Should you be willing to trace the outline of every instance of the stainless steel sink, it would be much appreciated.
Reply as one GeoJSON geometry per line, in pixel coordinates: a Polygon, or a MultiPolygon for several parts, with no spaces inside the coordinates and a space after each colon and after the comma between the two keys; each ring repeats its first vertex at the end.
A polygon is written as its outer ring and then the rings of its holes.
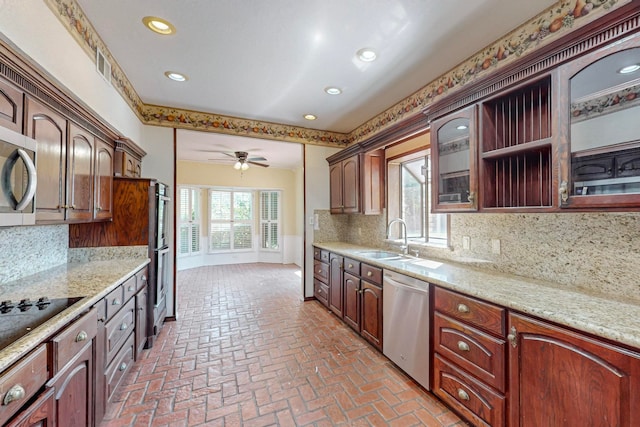
{"type": "Polygon", "coordinates": [[[382,250],[376,250],[372,251],[366,251],[358,252],[358,255],[369,258],[376,259],[397,259],[402,258],[402,255],[395,252],[386,251],[382,250]]]}

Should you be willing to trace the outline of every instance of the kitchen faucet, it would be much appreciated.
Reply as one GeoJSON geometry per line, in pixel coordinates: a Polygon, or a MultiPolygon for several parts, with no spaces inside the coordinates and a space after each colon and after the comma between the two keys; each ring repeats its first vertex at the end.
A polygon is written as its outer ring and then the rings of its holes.
{"type": "Polygon", "coordinates": [[[390,221],[387,226],[386,235],[386,239],[389,239],[390,228],[393,224],[397,222],[401,224],[403,227],[404,245],[400,246],[404,255],[406,255],[408,251],[407,227],[406,223],[403,219],[399,218],[395,218],[390,221]]]}

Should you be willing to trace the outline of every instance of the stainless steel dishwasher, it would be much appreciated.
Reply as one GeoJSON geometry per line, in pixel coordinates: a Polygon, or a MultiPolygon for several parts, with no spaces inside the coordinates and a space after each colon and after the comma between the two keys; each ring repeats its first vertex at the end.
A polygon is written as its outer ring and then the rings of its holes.
{"type": "Polygon", "coordinates": [[[383,277],[383,353],[399,367],[426,389],[429,390],[429,374],[430,368],[429,355],[430,329],[428,283],[400,274],[385,270],[383,277]]]}

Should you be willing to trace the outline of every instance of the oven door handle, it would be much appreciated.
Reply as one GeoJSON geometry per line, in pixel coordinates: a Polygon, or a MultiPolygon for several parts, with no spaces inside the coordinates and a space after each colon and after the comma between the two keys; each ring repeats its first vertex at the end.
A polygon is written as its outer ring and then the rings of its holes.
{"type": "Polygon", "coordinates": [[[2,179],[2,187],[14,210],[21,211],[26,208],[28,204],[32,201],[35,195],[37,184],[37,174],[35,166],[28,154],[22,149],[17,149],[7,160],[3,168],[2,179]],[[19,157],[23,162],[27,170],[27,188],[23,196],[19,202],[17,200],[11,189],[11,173],[19,157]]]}
{"type": "Polygon", "coordinates": [[[157,252],[159,255],[163,254],[168,253],[170,249],[169,247],[164,247],[166,248],[158,249],[157,252]]]}

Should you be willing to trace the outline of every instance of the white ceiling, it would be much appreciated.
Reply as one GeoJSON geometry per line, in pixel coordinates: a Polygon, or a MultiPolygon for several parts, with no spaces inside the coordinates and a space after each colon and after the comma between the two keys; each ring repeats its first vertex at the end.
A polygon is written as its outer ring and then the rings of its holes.
{"type": "MultiPolygon", "coordinates": [[[[79,4],[145,103],[160,105],[331,131],[347,133],[424,86],[478,51],[553,4],[554,0],[275,0],[267,1],[245,0],[113,0],[107,1],[77,0],[79,4]],[[142,25],[142,18],[150,15],[169,20],[177,29],[175,36],[159,36],[142,25]],[[370,63],[362,63],[354,55],[362,47],[375,48],[379,59],[370,63]],[[164,76],[165,70],[185,73],[190,79],[184,83],[173,82],[164,76]],[[342,95],[332,96],[323,92],[326,86],[337,86],[343,90],[342,95]],[[310,123],[301,116],[307,113],[315,114],[319,119],[310,123]]],[[[223,140],[219,145],[234,145],[232,140],[223,140]]],[[[223,136],[208,134],[210,138],[228,138],[223,136]]]]}

